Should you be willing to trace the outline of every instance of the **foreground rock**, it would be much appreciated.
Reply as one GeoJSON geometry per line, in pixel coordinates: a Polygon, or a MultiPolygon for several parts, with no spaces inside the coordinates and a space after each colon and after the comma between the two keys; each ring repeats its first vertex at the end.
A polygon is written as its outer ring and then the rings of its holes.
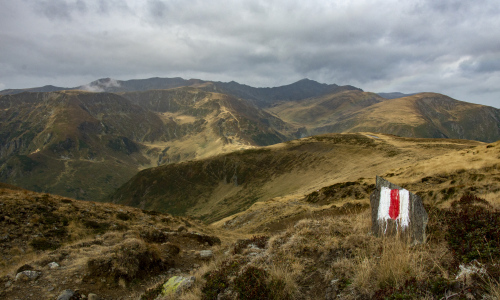
{"type": "Polygon", "coordinates": [[[376,236],[391,235],[397,235],[407,239],[413,243],[424,243],[426,239],[426,227],[428,220],[428,215],[424,208],[422,201],[420,197],[382,178],[377,176],[376,181],[376,188],[370,196],[372,223],[372,231],[376,236]]]}
{"type": "Polygon", "coordinates": [[[162,296],[166,296],[173,295],[178,296],[184,291],[188,289],[193,285],[195,281],[195,277],[194,277],[172,276],[164,285],[163,283],[162,296]]]}
{"type": "Polygon", "coordinates": [[[16,278],[15,279],[16,281],[21,280],[35,280],[39,277],[41,273],[36,271],[29,270],[25,270],[16,274],[16,278]]]}

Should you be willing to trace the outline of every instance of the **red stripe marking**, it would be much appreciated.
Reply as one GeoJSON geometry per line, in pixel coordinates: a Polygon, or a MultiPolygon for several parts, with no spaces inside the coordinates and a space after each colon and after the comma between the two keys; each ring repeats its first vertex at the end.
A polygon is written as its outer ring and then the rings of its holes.
{"type": "Polygon", "coordinates": [[[390,199],[389,216],[393,219],[397,219],[400,213],[400,199],[399,190],[397,189],[392,189],[390,195],[390,199]]]}

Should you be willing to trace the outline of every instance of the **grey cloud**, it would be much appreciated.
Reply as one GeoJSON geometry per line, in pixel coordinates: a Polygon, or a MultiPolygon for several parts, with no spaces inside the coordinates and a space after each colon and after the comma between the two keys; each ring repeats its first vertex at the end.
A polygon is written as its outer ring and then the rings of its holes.
{"type": "Polygon", "coordinates": [[[169,10],[167,5],[166,2],[159,0],[148,0],[147,3],[147,9],[149,16],[151,16],[154,21],[164,23],[166,18],[169,14],[169,10]]]}
{"type": "Polygon", "coordinates": [[[460,65],[461,70],[467,73],[487,73],[500,72],[500,52],[495,53],[491,53],[481,56],[464,60],[460,65]]]}
{"type": "Polygon", "coordinates": [[[44,15],[48,18],[52,20],[61,20],[70,21],[72,18],[74,13],[82,14],[87,12],[87,6],[84,1],[80,0],[73,1],[59,0],[52,0],[48,1],[35,1],[34,3],[36,11],[44,15]]]}
{"type": "MultiPolygon", "coordinates": [[[[498,75],[500,40],[494,28],[500,27],[497,1],[394,1],[389,0],[325,1],[258,0],[248,1],[152,0],[145,1],[123,0],[100,0],[80,2],[73,0],[36,1],[26,0],[17,4],[7,4],[7,12],[0,11],[0,82],[5,85],[30,85],[27,78],[57,85],[53,78],[66,82],[68,78],[81,78],[87,82],[104,77],[128,79],[144,76],[170,76],[197,77],[208,80],[233,80],[250,85],[271,86],[288,83],[306,77],[327,83],[352,84],[365,89],[384,89],[375,91],[417,92],[423,90],[447,93],[460,91],[457,97],[474,95],[463,87],[482,84],[484,94],[491,98],[495,89],[487,90],[489,86],[500,86],[500,79],[492,75],[498,75]],[[481,76],[489,74],[489,81],[481,76]]],[[[76,81],[73,86],[80,85],[83,81],[76,81]]]]}

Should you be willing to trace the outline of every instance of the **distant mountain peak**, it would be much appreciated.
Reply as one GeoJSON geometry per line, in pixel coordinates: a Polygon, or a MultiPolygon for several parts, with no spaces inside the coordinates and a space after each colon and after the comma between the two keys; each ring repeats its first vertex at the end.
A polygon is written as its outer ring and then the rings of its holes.
{"type": "Polygon", "coordinates": [[[313,84],[322,85],[326,85],[328,84],[317,82],[319,81],[312,80],[308,78],[304,78],[300,80],[295,82],[296,83],[292,83],[292,85],[295,84],[313,84]]]}
{"type": "Polygon", "coordinates": [[[393,99],[400,98],[408,96],[411,96],[416,94],[418,93],[411,93],[407,94],[399,92],[391,92],[387,93],[381,92],[383,93],[376,93],[383,98],[388,99],[393,99]]]}

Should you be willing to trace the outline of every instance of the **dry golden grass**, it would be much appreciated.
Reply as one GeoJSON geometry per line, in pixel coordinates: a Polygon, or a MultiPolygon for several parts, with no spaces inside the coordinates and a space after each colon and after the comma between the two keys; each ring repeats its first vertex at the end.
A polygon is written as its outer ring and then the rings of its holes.
{"type": "MultiPolygon", "coordinates": [[[[354,180],[364,183],[374,183],[374,175],[385,175],[389,180],[423,196],[425,204],[444,207],[461,196],[462,192],[473,190],[495,206],[499,206],[500,196],[499,180],[500,147],[498,142],[488,147],[485,143],[466,141],[406,139],[385,135],[366,133],[366,136],[377,136],[381,144],[398,149],[399,153],[392,157],[375,153],[367,159],[356,156],[349,157],[347,151],[338,153],[337,160],[331,158],[322,160],[323,167],[306,168],[281,176],[276,176],[261,189],[269,199],[258,202],[245,211],[214,223],[216,228],[228,228],[237,236],[250,238],[249,233],[258,233],[270,236],[267,248],[262,256],[249,259],[248,263],[268,271],[271,277],[283,279],[288,292],[298,299],[313,299],[324,298],[324,294],[315,291],[324,291],[331,280],[340,280],[345,283],[340,292],[343,299],[355,299],[361,297],[372,297],[378,289],[403,289],[410,280],[429,284],[436,280],[454,281],[453,257],[441,235],[430,234],[426,245],[412,247],[396,239],[375,237],[370,235],[371,217],[369,210],[354,210],[343,215],[331,214],[333,207],[351,203],[368,204],[370,199],[349,197],[324,205],[315,205],[304,201],[304,196],[329,184],[354,180]],[[296,187],[298,181],[304,184],[296,187]],[[456,192],[448,192],[453,187],[456,192]]],[[[182,299],[199,299],[204,282],[202,275],[221,266],[221,262],[231,258],[232,254],[224,254],[225,250],[232,250],[227,243],[224,250],[219,252],[220,257],[215,261],[200,268],[195,274],[200,279],[193,290],[185,294],[182,299]]],[[[492,279],[488,284],[489,293],[495,298],[499,285],[492,279]]],[[[218,191],[221,195],[231,193],[232,187],[225,186],[218,191]]],[[[284,145],[269,147],[275,151],[280,151],[284,145]]],[[[428,295],[421,295],[420,299],[435,299],[428,295]]],[[[289,144],[297,146],[302,143],[295,141],[289,144]]]]}
{"type": "Polygon", "coordinates": [[[399,288],[408,280],[412,278],[419,280],[424,279],[426,275],[424,269],[424,256],[428,253],[423,249],[413,249],[406,243],[398,239],[387,238],[382,241],[382,252],[377,265],[377,273],[376,275],[378,286],[390,285],[399,288]]]}
{"type": "MultiPolygon", "coordinates": [[[[301,201],[305,195],[337,183],[358,181],[364,183],[373,184],[377,175],[387,175],[387,179],[404,186],[418,182],[421,178],[445,172],[444,167],[450,172],[455,171],[463,166],[463,157],[455,154],[468,151],[472,153],[477,146],[486,148],[486,144],[474,141],[434,139],[414,139],[398,138],[390,135],[367,133],[361,133],[359,138],[368,137],[374,142],[373,147],[365,147],[361,145],[342,145],[332,144],[334,151],[317,151],[317,147],[328,147],[328,138],[341,137],[344,135],[324,135],[326,142],[314,144],[314,137],[307,138],[269,147],[274,156],[289,151],[288,149],[296,147],[312,147],[306,163],[297,162],[296,167],[283,174],[273,176],[262,185],[253,187],[253,191],[257,191],[260,199],[244,212],[238,213],[214,223],[215,226],[243,232],[254,232],[263,231],[267,222],[272,224],[271,219],[289,218],[293,216],[309,212],[313,213],[328,208],[307,205],[301,201]],[[427,176],[426,169],[432,170],[427,176]],[[453,163],[454,167],[446,167],[453,163]],[[437,168],[431,168],[435,163],[437,168]],[[428,165],[429,160],[434,162],[428,165]],[[440,168],[444,170],[435,171],[440,168]]],[[[478,166],[487,167],[499,163],[500,159],[489,151],[485,156],[483,161],[476,162],[478,166]]],[[[334,204],[340,206],[347,202],[368,203],[368,199],[358,199],[350,196],[334,204]]],[[[217,193],[209,199],[221,199],[225,195],[217,193]]],[[[420,184],[414,192],[425,188],[425,184],[420,184]]],[[[235,187],[229,185],[227,189],[235,191],[235,187]]],[[[223,191],[229,195],[228,190],[223,191]]]]}
{"type": "Polygon", "coordinates": [[[500,299],[500,285],[499,281],[500,279],[496,279],[488,277],[486,289],[487,289],[489,293],[490,299],[495,300],[496,300],[500,299]]]}

